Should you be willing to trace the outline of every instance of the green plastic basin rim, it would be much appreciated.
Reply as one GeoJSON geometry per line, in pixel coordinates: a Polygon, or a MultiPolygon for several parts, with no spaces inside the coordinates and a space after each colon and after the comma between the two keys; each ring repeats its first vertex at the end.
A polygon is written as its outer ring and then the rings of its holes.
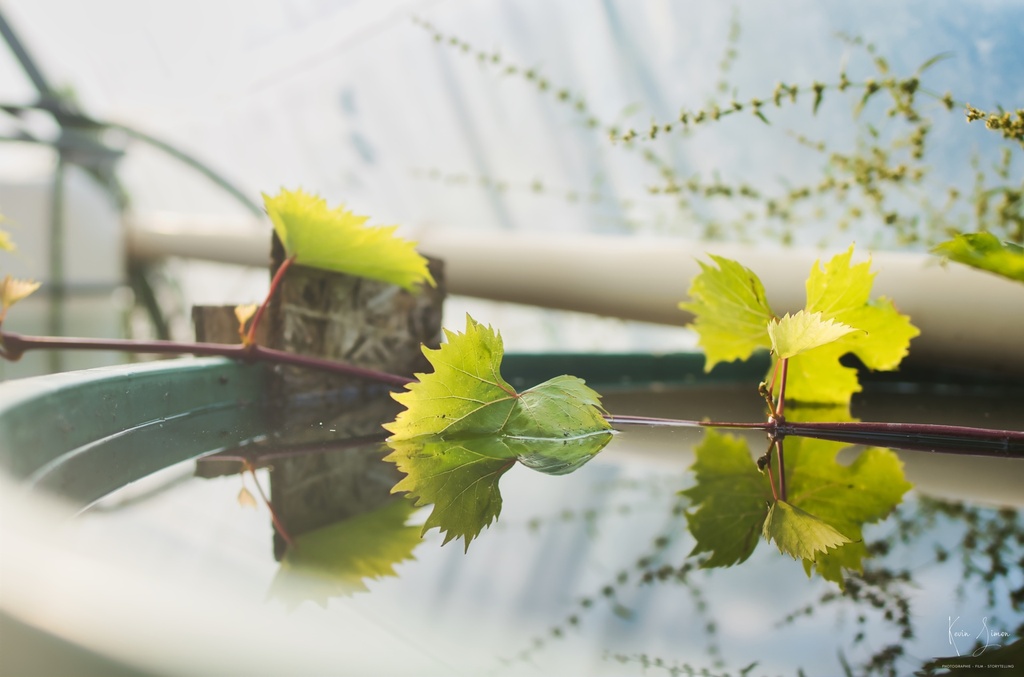
{"type": "MultiPolygon", "coordinates": [[[[211,450],[214,431],[222,435],[225,445],[257,430],[261,422],[258,407],[238,408],[237,404],[261,399],[269,376],[265,365],[251,365],[224,358],[194,358],[190,357],[55,374],[0,383],[0,469],[17,481],[31,485],[41,483],[55,491],[87,502],[105,486],[125,482],[183,458],[211,450]],[[75,456],[102,443],[107,447],[100,463],[77,460],[75,456]],[[213,416],[218,411],[229,411],[226,421],[213,416]],[[67,468],[51,477],[50,471],[62,464],[67,468]]],[[[657,382],[681,385],[744,381],[754,383],[763,376],[766,360],[717,367],[711,375],[703,373],[704,358],[699,354],[685,353],[668,355],[608,354],[511,354],[504,357],[503,374],[517,389],[528,387],[559,374],[576,374],[598,389],[648,386],[657,382]]]]}

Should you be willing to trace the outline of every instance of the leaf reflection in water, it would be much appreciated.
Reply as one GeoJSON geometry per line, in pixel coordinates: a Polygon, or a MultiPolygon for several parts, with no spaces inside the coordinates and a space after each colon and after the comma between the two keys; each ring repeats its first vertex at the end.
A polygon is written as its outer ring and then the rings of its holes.
{"type": "MultiPolygon", "coordinates": [[[[862,450],[853,462],[845,466],[836,460],[837,454],[848,445],[820,440],[786,437],[785,456],[788,492],[787,501],[774,500],[768,476],[760,473],[745,440],[708,430],[704,441],[695,449],[695,485],[681,493],[692,501],[687,516],[688,526],[697,543],[690,554],[711,553],[703,562],[704,567],[730,566],[745,561],[756,548],[759,533],[776,544],[782,552],[802,561],[809,576],[815,569],[822,577],[843,586],[844,570],[861,571],[867,554],[861,531],[865,524],[877,522],[889,515],[912,485],[905,479],[901,462],[893,451],[874,447],[862,450]]],[[[791,410],[790,416],[794,421],[813,417],[813,410],[791,410]]]]}
{"type": "Polygon", "coordinates": [[[423,527],[423,532],[437,526],[445,535],[444,543],[462,537],[467,550],[473,539],[500,515],[502,500],[498,484],[501,476],[517,462],[545,474],[565,474],[579,468],[604,448],[612,437],[612,432],[598,432],[589,434],[557,439],[530,438],[496,435],[486,435],[448,439],[438,436],[421,437],[410,440],[388,440],[393,451],[384,459],[396,464],[405,477],[393,488],[393,492],[407,492],[417,507],[433,503],[433,508],[423,527]]]}
{"type": "Polygon", "coordinates": [[[406,525],[415,508],[406,500],[392,500],[383,506],[298,536],[285,554],[270,589],[270,596],[284,600],[291,609],[308,599],[325,608],[329,598],[367,590],[366,580],[396,575],[394,565],[413,558],[412,552],[421,541],[419,526],[406,525]]]}

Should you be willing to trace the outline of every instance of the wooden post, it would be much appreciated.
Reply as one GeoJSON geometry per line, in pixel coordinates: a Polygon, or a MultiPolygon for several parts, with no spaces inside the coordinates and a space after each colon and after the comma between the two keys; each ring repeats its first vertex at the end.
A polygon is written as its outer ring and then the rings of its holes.
{"type": "MultiPolygon", "coordinates": [[[[270,307],[269,346],[290,352],[334,359],[395,374],[409,376],[429,369],[429,365],[422,353],[421,345],[436,348],[440,344],[443,301],[445,295],[443,262],[428,258],[430,270],[438,287],[423,286],[416,295],[392,284],[293,264],[270,307]]],[[[307,396],[364,384],[350,377],[319,373],[295,367],[279,367],[280,383],[279,395],[287,399],[297,395],[307,396]]],[[[284,259],[284,252],[274,235],[272,274],[284,259]]]]}
{"type": "MultiPolygon", "coordinates": [[[[386,450],[381,424],[393,418],[399,409],[385,387],[350,377],[279,365],[273,367],[278,377],[270,411],[273,431],[267,438],[245,448],[249,454],[277,454],[286,449],[307,449],[308,453],[282,455],[270,462],[271,501],[288,534],[295,536],[364,512],[396,499],[389,490],[401,477],[395,466],[380,461],[386,450]],[[379,441],[354,446],[342,443],[348,439],[379,436],[379,441]]],[[[405,376],[430,370],[421,346],[436,347],[440,344],[443,301],[445,295],[443,262],[428,258],[437,287],[424,287],[416,295],[388,283],[294,265],[290,268],[258,332],[257,342],[277,349],[343,361],[405,376]]],[[[203,306],[192,309],[198,341],[236,343],[240,341],[233,306],[203,306]]],[[[285,257],[277,235],[273,237],[271,276],[285,257]]],[[[274,552],[280,560],[287,544],[275,533],[274,552]]]]}

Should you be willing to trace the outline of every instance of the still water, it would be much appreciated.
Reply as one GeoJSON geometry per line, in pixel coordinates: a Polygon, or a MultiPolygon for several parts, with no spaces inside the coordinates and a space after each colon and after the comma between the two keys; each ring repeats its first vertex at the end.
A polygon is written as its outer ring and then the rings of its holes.
{"type": "MultiPolygon", "coordinates": [[[[1010,666],[1004,647],[1019,643],[1024,625],[1024,493],[1024,461],[900,452],[908,480],[916,485],[888,519],[864,527],[864,572],[847,576],[844,587],[805,572],[802,565],[761,539],[748,560],[727,568],[700,568],[685,513],[694,509],[679,492],[694,485],[694,449],[708,434],[698,430],[630,428],[619,433],[595,459],[567,476],[545,476],[518,464],[500,478],[501,516],[465,549],[462,539],[446,543],[436,528],[419,535],[430,508],[417,508],[389,491],[401,475],[381,459],[388,451],[374,431],[390,414],[388,399],[373,399],[341,415],[304,410],[284,427],[208,456],[179,462],[96,501],[63,527],[67,540],[110,549],[125,566],[160,578],[172,591],[207,590],[214,580],[219,604],[249,607],[254,601],[283,634],[318,625],[346,642],[356,625],[392,637],[394,652],[411,651],[424,658],[423,674],[676,675],[912,674],[940,656],[1010,666]],[[295,548],[277,534],[261,491],[268,495],[295,548]]],[[[1022,400],[985,392],[905,392],[897,387],[878,387],[857,400],[854,413],[863,419],[930,421],[1021,428],[1022,400]]],[[[762,416],[756,396],[730,386],[610,392],[604,406],[616,414],[687,416],[695,411],[719,419],[756,420],[762,416]]],[[[749,434],[750,448],[760,455],[765,442],[749,434]]],[[[840,462],[852,462],[859,449],[841,451],[840,462]]]]}

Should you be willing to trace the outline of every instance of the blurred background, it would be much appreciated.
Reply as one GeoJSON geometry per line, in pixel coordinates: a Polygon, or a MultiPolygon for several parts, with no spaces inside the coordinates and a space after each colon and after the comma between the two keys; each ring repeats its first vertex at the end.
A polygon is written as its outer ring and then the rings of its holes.
{"type": "MultiPolygon", "coordinates": [[[[1004,236],[1021,220],[1021,172],[998,135],[964,121],[964,102],[986,110],[1019,107],[1024,91],[1024,5],[1008,0],[964,4],[951,1],[715,3],[674,0],[473,0],[92,0],[2,0],[0,9],[5,47],[0,52],[0,211],[17,251],[3,255],[0,273],[41,280],[44,288],[4,323],[8,330],[72,335],[189,337],[191,304],[255,302],[266,292],[270,225],[261,213],[261,194],[299,186],[421,240],[426,253],[446,257],[445,244],[470,239],[483,255],[501,258],[508,237],[522,237],[529,247],[567,248],[599,238],[734,242],[769,248],[788,245],[923,250],[951,229],[990,229],[1004,236]],[[914,78],[910,113],[893,94],[914,78]],[[882,90],[865,100],[871,80],[882,90]]],[[[471,299],[473,282],[452,281],[458,293],[448,304],[446,325],[460,327],[465,312],[501,328],[509,351],[686,350],[693,337],[680,328],[471,299]]],[[[122,360],[118,355],[53,354],[2,366],[5,378],[122,360]]],[[[550,264],[526,258],[515,263],[527,278],[550,264]]],[[[683,298],[689,280],[679,276],[676,298],[683,298]]]]}

